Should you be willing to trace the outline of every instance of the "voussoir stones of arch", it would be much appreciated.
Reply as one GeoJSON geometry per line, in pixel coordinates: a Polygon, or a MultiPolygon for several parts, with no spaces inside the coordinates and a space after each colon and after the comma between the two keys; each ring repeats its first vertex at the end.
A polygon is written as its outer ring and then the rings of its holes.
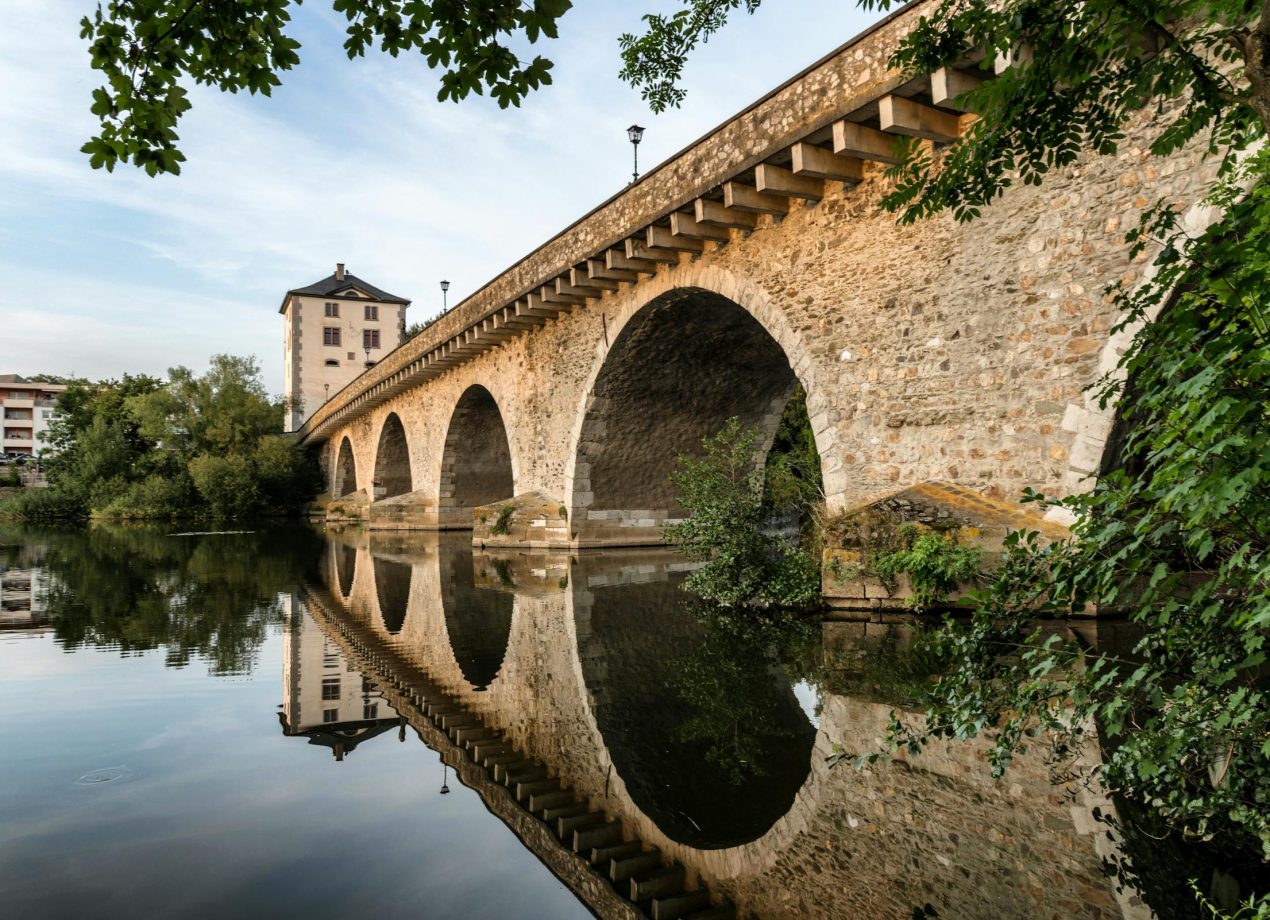
{"type": "Polygon", "coordinates": [[[569,543],[568,509],[564,503],[538,492],[530,492],[473,509],[473,544],[481,547],[510,546],[536,548],[567,547],[569,543]]]}

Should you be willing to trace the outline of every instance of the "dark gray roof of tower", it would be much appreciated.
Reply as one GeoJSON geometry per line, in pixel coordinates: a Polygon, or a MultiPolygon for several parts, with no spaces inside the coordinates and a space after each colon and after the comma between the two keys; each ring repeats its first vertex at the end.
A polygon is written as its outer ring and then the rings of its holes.
{"type": "Polygon", "coordinates": [[[285,312],[288,296],[296,295],[339,297],[338,292],[354,287],[365,292],[371,300],[382,302],[409,305],[412,301],[391,294],[361,279],[349,272],[345,272],[342,279],[338,279],[334,273],[318,282],[302,287],[288,290],[278,312],[285,312]]]}

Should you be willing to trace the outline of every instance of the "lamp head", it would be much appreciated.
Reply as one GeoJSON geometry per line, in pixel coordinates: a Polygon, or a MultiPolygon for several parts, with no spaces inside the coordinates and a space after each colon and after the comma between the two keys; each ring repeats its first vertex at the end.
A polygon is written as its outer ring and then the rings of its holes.
{"type": "Polygon", "coordinates": [[[448,280],[442,280],[440,283],[440,287],[443,292],[449,291],[450,283],[448,280]]]}
{"type": "Polygon", "coordinates": [[[629,140],[634,145],[638,145],[640,142],[645,129],[637,124],[632,124],[627,130],[629,140]]]}

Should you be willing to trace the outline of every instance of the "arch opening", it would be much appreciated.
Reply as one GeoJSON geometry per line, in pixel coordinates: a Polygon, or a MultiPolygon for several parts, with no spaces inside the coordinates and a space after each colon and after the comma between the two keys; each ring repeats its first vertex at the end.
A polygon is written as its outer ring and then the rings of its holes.
{"type": "Polygon", "coordinates": [[[473,508],[514,497],[514,480],[509,443],[502,415],[491,393],[483,386],[473,385],[462,394],[451,418],[442,455],[439,496],[440,518],[443,528],[468,529],[473,526],[473,508]]]}
{"type": "Polygon", "coordinates": [[[404,625],[407,612],[413,573],[413,567],[407,564],[380,558],[374,558],[374,570],[377,598],[381,618],[385,628],[391,634],[399,633],[404,625]]]}
{"type": "Polygon", "coordinates": [[[770,448],[786,406],[800,383],[782,346],[747,310],[724,296],[698,288],[680,288],[654,299],[629,321],[617,337],[597,376],[579,436],[574,471],[571,518],[574,537],[582,544],[661,543],[664,524],[684,515],[670,475],[680,454],[700,454],[702,438],[718,433],[732,417],[761,432],[755,462],[760,464],[770,448]]]}
{"type": "Polygon", "coordinates": [[[356,473],[356,466],[350,439],[346,435],[340,444],[331,493],[336,498],[341,498],[358,490],[358,485],[356,473]]]}
{"type": "Polygon", "coordinates": [[[376,454],[373,499],[379,500],[409,493],[413,488],[408,445],[404,426],[396,413],[391,413],[384,422],[376,454]]]}

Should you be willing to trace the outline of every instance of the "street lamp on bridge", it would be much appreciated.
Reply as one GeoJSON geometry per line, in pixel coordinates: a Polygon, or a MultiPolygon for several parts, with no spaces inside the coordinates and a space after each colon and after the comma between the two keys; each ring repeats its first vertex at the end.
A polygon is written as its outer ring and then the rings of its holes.
{"type": "Polygon", "coordinates": [[[448,311],[447,302],[447,293],[451,283],[447,280],[442,280],[440,284],[443,300],[443,307],[442,312],[443,316],[448,311]]]}
{"type": "Polygon", "coordinates": [[[645,129],[637,124],[632,124],[627,130],[628,137],[633,147],[633,173],[632,184],[638,181],[639,176],[638,167],[638,146],[641,141],[645,129]]]}

